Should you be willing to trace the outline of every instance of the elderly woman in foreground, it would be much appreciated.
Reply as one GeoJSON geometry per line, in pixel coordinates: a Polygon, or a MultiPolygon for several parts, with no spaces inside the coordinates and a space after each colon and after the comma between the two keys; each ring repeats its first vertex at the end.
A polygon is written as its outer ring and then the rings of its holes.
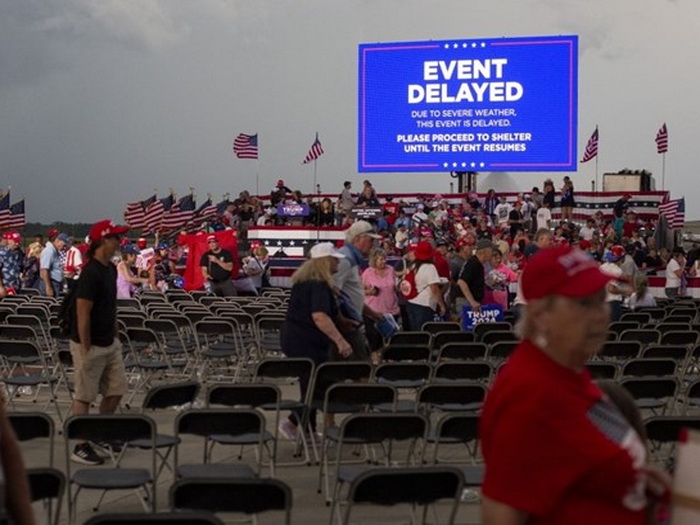
{"type": "Polygon", "coordinates": [[[523,339],[497,378],[486,400],[481,421],[481,438],[486,467],[483,489],[483,523],[505,525],[526,524],[646,524],[650,502],[668,492],[670,480],[666,473],[647,464],[646,449],[642,439],[591,379],[585,364],[600,348],[605,340],[610,313],[605,300],[605,289],[610,277],[601,272],[596,262],[580,250],[564,246],[542,250],[532,257],[522,275],[522,292],[527,302],[520,326],[523,339]]]}
{"type": "MultiPolygon", "coordinates": [[[[310,252],[310,258],[293,274],[291,294],[285,321],[281,329],[281,349],[286,356],[311,358],[317,366],[328,360],[330,343],[335,344],[341,357],[349,357],[353,349],[337,328],[335,322],[339,315],[338,301],[334,290],[333,275],[338,269],[338,260],[345,257],[336,251],[331,243],[322,243],[314,246],[310,252]]],[[[294,413],[289,419],[281,422],[279,430],[286,438],[295,440],[297,436],[297,428],[300,421],[301,413],[294,413]]],[[[310,382],[310,377],[300,377],[301,396],[303,401],[310,382]]],[[[310,425],[315,429],[315,413],[310,413],[310,425]]]]}

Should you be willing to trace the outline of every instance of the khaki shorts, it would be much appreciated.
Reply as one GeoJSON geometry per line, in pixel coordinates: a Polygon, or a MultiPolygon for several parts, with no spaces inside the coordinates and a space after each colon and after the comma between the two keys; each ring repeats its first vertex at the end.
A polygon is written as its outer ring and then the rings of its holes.
{"type": "Polygon", "coordinates": [[[92,345],[88,353],[83,357],[82,345],[71,340],[70,349],[74,366],[75,399],[87,403],[93,402],[97,397],[98,393],[104,397],[113,396],[121,396],[126,393],[127,387],[124,363],[121,350],[122,346],[119,340],[115,339],[112,345],[105,347],[92,345]]]}

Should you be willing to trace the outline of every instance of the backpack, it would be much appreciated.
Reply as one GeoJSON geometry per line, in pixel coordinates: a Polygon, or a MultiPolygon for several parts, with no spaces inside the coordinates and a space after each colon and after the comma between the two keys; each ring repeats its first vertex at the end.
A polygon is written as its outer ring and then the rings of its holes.
{"type": "Polygon", "coordinates": [[[57,313],[59,333],[64,337],[69,337],[72,330],[73,323],[76,317],[76,294],[77,287],[73,287],[63,298],[57,313]]]}
{"type": "Polygon", "coordinates": [[[399,285],[399,289],[402,295],[405,300],[410,300],[416,297],[419,293],[417,287],[415,278],[416,276],[414,270],[409,270],[401,281],[399,285]]]}

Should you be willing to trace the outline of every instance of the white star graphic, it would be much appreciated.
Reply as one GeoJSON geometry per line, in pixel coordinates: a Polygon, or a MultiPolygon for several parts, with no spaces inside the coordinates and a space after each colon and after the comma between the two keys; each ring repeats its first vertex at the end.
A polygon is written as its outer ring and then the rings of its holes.
{"type": "Polygon", "coordinates": [[[472,43],[472,48],[476,48],[477,46],[477,44],[476,43],[472,43]]]}
{"type": "Polygon", "coordinates": [[[471,167],[475,167],[476,165],[475,161],[474,163],[473,161],[470,165],[471,167]]]}
{"type": "Polygon", "coordinates": [[[292,240],[289,242],[289,246],[295,246],[295,242],[296,241],[292,240]]]}
{"type": "Polygon", "coordinates": [[[453,48],[456,49],[458,48],[458,44],[456,42],[454,45],[453,43],[453,48]]]}
{"type": "Polygon", "coordinates": [[[446,49],[450,48],[449,47],[449,44],[445,44],[444,47],[446,49]]]}
{"type": "Polygon", "coordinates": [[[481,167],[484,167],[485,165],[486,164],[482,162],[478,165],[481,167]]]}
{"type": "Polygon", "coordinates": [[[458,163],[457,162],[453,162],[452,165],[453,167],[457,167],[458,163]]]}

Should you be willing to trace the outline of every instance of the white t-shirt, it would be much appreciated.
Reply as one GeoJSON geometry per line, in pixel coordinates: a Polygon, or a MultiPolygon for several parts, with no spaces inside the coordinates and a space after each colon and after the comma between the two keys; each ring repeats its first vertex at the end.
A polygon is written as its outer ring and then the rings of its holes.
{"type": "Polygon", "coordinates": [[[595,228],[594,227],[582,226],[579,232],[579,235],[582,239],[591,241],[590,240],[592,239],[595,232],[595,228]]]}
{"type": "Polygon", "coordinates": [[[680,287],[680,278],[674,273],[681,268],[677,260],[672,258],[669,261],[666,268],[666,281],[665,288],[676,288],[680,287]]]}
{"type": "Polygon", "coordinates": [[[512,208],[510,204],[506,203],[501,203],[496,206],[494,210],[494,214],[496,215],[499,225],[507,224],[508,220],[509,214],[512,208]]]}
{"type": "Polygon", "coordinates": [[[631,295],[629,300],[629,304],[630,308],[634,309],[644,307],[653,307],[657,306],[656,300],[648,289],[642,297],[638,297],[636,292],[631,295]]]}
{"type": "Polygon", "coordinates": [[[417,296],[409,301],[414,304],[430,307],[431,309],[436,310],[437,308],[437,300],[433,295],[431,291],[430,284],[440,284],[440,278],[435,266],[430,263],[423,263],[420,267],[415,277],[417,291],[419,292],[417,296]]]}
{"type": "MultiPolygon", "coordinates": [[[[613,277],[618,278],[623,277],[623,272],[621,268],[617,265],[613,263],[608,262],[601,265],[600,270],[605,273],[613,277]]],[[[606,302],[617,301],[622,301],[622,295],[618,294],[613,294],[606,290],[606,302]]]]}
{"type": "Polygon", "coordinates": [[[536,216],[537,229],[545,228],[549,228],[549,223],[551,220],[551,209],[544,207],[538,209],[536,216]]]}

